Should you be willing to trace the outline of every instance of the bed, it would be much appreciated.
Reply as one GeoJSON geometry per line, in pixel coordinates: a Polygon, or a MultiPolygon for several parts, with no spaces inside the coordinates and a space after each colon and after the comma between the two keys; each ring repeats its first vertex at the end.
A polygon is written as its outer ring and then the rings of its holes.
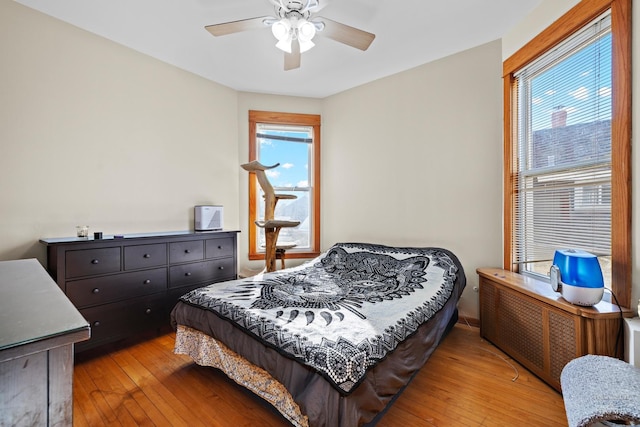
{"type": "Polygon", "coordinates": [[[339,243],[315,259],[300,266],[249,278],[213,284],[192,291],[182,296],[172,311],[171,320],[176,332],[175,354],[188,354],[197,364],[219,368],[235,381],[268,401],[295,426],[331,426],[350,427],[374,423],[427,360],[457,319],[457,303],[466,283],[464,271],[457,257],[444,248],[408,248],[359,243],[339,243]]]}

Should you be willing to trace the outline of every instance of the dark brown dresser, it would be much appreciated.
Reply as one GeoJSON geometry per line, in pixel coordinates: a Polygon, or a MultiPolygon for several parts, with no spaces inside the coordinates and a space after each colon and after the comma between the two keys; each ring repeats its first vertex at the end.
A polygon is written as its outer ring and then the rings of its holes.
{"type": "Polygon", "coordinates": [[[84,238],[61,238],[41,239],[47,250],[47,270],[62,290],[78,309],[91,326],[91,339],[76,345],[76,352],[134,335],[144,330],[169,325],[169,313],[181,295],[193,289],[213,283],[237,278],[237,231],[199,232],[186,232],[127,234],[122,237],[106,236],[102,239],[84,238]]]}

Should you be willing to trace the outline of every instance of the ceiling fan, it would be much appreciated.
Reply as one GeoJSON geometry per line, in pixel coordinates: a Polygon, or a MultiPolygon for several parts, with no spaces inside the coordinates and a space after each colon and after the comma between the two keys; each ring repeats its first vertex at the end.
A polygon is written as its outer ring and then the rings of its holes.
{"type": "Polygon", "coordinates": [[[368,49],[376,35],[329,19],[314,16],[321,8],[325,6],[326,0],[313,0],[268,0],[274,7],[276,17],[266,16],[210,25],[205,27],[213,36],[221,36],[244,31],[270,27],[274,36],[278,40],[276,47],[284,51],[284,70],[290,70],[300,68],[301,54],[314,46],[312,39],[318,34],[364,51],[368,49]]]}

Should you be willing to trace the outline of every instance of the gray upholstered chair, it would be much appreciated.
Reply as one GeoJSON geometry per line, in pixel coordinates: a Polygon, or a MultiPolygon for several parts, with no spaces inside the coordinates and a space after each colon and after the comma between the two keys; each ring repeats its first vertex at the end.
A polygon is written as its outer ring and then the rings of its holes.
{"type": "Polygon", "coordinates": [[[607,426],[628,425],[640,425],[640,369],[618,359],[605,356],[587,355],[573,360],[563,368],[560,379],[562,391],[569,427],[582,427],[603,425],[607,426]]]}

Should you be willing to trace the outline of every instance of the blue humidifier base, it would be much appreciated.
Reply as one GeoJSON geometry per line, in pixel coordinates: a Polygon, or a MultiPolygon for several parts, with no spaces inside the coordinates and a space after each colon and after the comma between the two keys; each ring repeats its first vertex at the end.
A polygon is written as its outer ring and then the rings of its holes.
{"type": "Polygon", "coordinates": [[[573,304],[583,306],[592,306],[599,303],[602,300],[604,292],[604,287],[593,288],[574,286],[565,283],[561,283],[561,294],[564,299],[573,304]]]}

